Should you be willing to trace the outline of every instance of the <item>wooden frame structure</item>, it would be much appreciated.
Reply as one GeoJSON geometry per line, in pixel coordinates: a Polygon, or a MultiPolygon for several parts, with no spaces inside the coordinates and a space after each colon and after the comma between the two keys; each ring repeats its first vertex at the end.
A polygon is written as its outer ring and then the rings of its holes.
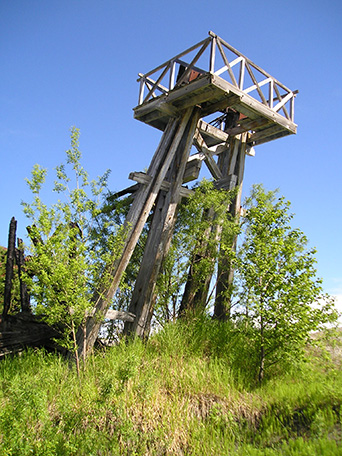
{"type": "Polygon", "coordinates": [[[134,110],[134,117],[163,131],[169,117],[176,116],[187,107],[199,104],[202,110],[202,118],[209,115],[222,110],[228,106],[243,114],[244,118],[228,132],[231,136],[250,131],[247,144],[256,145],[287,135],[296,133],[296,126],[294,122],[294,104],[297,91],[291,90],[215,34],[209,31],[209,37],[145,74],[139,74],[140,89],[138,106],[134,110]],[[185,68],[184,72],[180,76],[180,68],[185,68]]]}
{"type": "MultiPolygon", "coordinates": [[[[127,266],[145,224],[152,211],[152,220],[145,250],[135,286],[129,312],[135,315],[134,321],[125,322],[125,332],[144,337],[148,331],[153,308],[154,288],[161,264],[169,248],[176,219],[176,210],[181,198],[187,196],[190,192],[183,184],[198,178],[201,164],[205,162],[218,188],[228,189],[237,188],[237,196],[228,209],[234,217],[239,214],[245,159],[245,154],[254,155],[254,146],[295,133],[298,126],[294,123],[294,101],[297,92],[288,88],[211,31],[209,37],[145,74],[139,74],[140,91],[138,105],[133,109],[135,118],[164,132],[146,173],[131,173],[130,178],[138,183],[134,187],[134,198],[126,220],[126,236],[120,257],[108,266],[112,280],[108,288],[94,296],[94,314],[88,320],[85,332],[79,331],[78,338],[80,356],[83,349],[90,350],[97,336],[101,322],[110,305],[124,271],[127,266]],[[198,151],[190,156],[192,144],[198,151]]],[[[223,278],[217,289],[217,301],[215,307],[218,317],[227,311],[219,295],[228,288],[233,276],[229,264],[222,264],[223,278]]]]}

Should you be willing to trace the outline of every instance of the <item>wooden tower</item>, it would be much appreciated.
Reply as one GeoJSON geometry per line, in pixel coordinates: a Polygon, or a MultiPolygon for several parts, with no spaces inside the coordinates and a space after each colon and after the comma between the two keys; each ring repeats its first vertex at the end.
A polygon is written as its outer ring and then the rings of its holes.
{"type": "MultiPolygon", "coordinates": [[[[140,183],[126,220],[126,236],[121,256],[110,266],[111,286],[94,297],[95,314],[88,319],[85,342],[83,333],[77,336],[81,352],[91,348],[97,336],[103,315],[107,311],[148,217],[153,209],[153,216],[146,246],[136,283],[129,311],[136,315],[134,321],[125,323],[125,331],[141,336],[145,334],[151,316],[155,283],[161,264],[170,244],[176,217],[176,208],[181,199],[191,192],[183,185],[198,177],[202,162],[206,164],[218,188],[230,189],[238,187],[238,195],[230,209],[233,215],[239,212],[244,169],[245,154],[254,155],[254,146],[295,133],[297,127],[294,121],[294,103],[296,92],[291,90],[212,32],[207,38],[147,73],[139,75],[140,89],[138,106],[133,109],[135,118],[162,131],[162,137],[146,173],[136,172],[130,174],[130,179],[140,183]],[[197,151],[194,155],[190,153],[193,144],[197,151]]],[[[225,273],[227,282],[231,273],[228,269],[225,273]]],[[[220,313],[219,299],[216,311],[220,313]]]]}

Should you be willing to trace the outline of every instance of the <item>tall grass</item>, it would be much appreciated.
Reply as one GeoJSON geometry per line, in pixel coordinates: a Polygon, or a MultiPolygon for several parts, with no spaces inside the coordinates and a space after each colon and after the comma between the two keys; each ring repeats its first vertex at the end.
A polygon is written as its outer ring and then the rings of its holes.
{"type": "Polygon", "coordinates": [[[340,367],[317,357],[288,371],[281,367],[259,388],[248,370],[248,359],[242,359],[246,349],[244,343],[229,326],[198,317],[191,323],[171,324],[145,344],[137,339],[92,355],[79,379],[74,368],[58,355],[47,353],[43,350],[30,350],[18,356],[8,357],[0,362],[0,455],[232,455],[341,455],[341,434],[342,375],[340,367]]]}

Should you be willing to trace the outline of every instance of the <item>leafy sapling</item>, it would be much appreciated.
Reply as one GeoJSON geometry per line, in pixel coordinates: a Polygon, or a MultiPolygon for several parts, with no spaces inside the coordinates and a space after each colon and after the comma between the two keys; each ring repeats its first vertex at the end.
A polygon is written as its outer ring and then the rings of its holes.
{"type": "Polygon", "coordinates": [[[107,186],[108,171],[96,180],[89,182],[88,175],[80,163],[81,155],[79,148],[79,129],[71,128],[71,147],[66,153],[66,163],[57,167],[53,191],[58,197],[57,201],[50,205],[45,204],[41,197],[41,189],[46,182],[47,170],[37,165],[33,167],[31,179],[26,179],[33,196],[33,202],[23,204],[24,212],[31,222],[29,229],[30,245],[30,258],[29,265],[30,273],[26,277],[34,303],[34,310],[49,324],[57,328],[60,335],[58,343],[75,354],[78,372],[79,369],[78,351],[76,333],[78,329],[84,327],[87,318],[93,309],[92,297],[96,290],[104,286],[103,270],[110,258],[115,258],[115,252],[119,249],[119,244],[114,235],[108,235],[108,248],[104,250],[102,239],[97,233],[102,233],[98,227],[102,198],[107,186]]]}

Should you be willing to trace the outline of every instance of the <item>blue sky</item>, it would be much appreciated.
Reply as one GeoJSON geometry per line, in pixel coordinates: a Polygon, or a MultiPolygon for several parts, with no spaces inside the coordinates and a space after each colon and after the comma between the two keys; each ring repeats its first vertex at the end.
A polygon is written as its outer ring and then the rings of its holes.
{"type": "Polygon", "coordinates": [[[342,296],[341,187],[342,63],[342,2],[338,0],[257,1],[152,0],[139,1],[95,0],[0,0],[0,55],[2,66],[0,77],[0,142],[1,178],[0,245],[7,245],[8,224],[12,215],[18,219],[18,235],[24,238],[26,222],[20,204],[21,200],[31,201],[25,180],[35,163],[47,168],[52,176],[54,167],[64,160],[64,152],[69,146],[69,129],[75,124],[81,131],[81,147],[84,165],[93,178],[111,168],[110,188],[116,191],[129,186],[128,175],[131,171],[141,171],[147,168],[160,138],[160,132],[133,119],[133,109],[138,101],[137,73],[146,72],[206,37],[209,30],[213,31],[256,63],[293,90],[299,89],[294,112],[299,134],[258,146],[255,157],[247,157],[244,188],[245,195],[253,183],[262,182],[267,189],[280,188],[281,193],[290,200],[295,214],[294,226],[301,228],[318,251],[318,275],[324,278],[325,291],[342,296]]]}

